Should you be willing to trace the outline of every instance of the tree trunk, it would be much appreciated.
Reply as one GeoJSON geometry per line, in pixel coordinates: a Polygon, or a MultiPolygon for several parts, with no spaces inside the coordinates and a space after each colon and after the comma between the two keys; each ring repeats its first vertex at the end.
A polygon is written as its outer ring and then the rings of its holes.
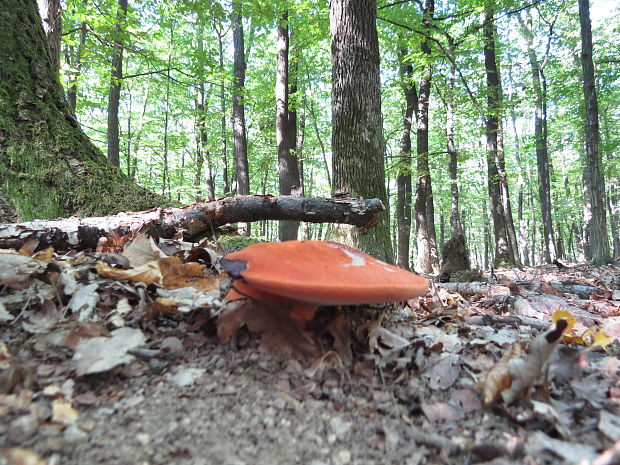
{"type": "Polygon", "coordinates": [[[596,89],[594,67],[592,55],[592,34],[588,0],[578,0],[581,35],[581,59],[583,75],[583,88],[586,111],[585,132],[585,163],[583,177],[584,215],[584,256],[595,265],[601,265],[611,261],[607,229],[605,201],[605,185],[601,165],[601,158],[599,148],[600,137],[598,115],[598,103],[596,89]]]}
{"type": "MultiPolygon", "coordinates": [[[[86,39],[87,26],[85,22],[81,22],[79,30],[79,42],[74,56],[72,57],[70,52],[66,52],[66,61],[71,64],[71,69],[68,74],[67,93],[67,98],[70,110],[74,115],[76,111],[78,88],[78,81],[80,76],[83,63],[83,55],[86,39]]],[[[68,50],[72,50],[71,46],[68,50]]]]}
{"type": "Polygon", "coordinates": [[[62,27],[61,23],[62,13],[60,0],[38,0],[39,12],[41,16],[43,28],[47,39],[52,67],[58,72],[60,68],[60,57],[61,41],[62,27]]]}
{"type": "MultiPolygon", "coordinates": [[[[378,197],[387,205],[388,198],[386,194],[384,160],[385,145],[383,140],[380,89],[379,47],[376,25],[376,0],[331,0],[330,5],[330,18],[332,62],[332,132],[333,170],[333,193],[349,192],[366,197],[378,197]]],[[[392,246],[390,240],[389,217],[387,212],[379,216],[377,227],[368,235],[360,235],[357,230],[338,235],[340,240],[345,239],[351,244],[384,261],[393,262],[392,246]]]]}
{"type": "Polygon", "coordinates": [[[507,213],[504,208],[500,171],[498,164],[498,158],[499,144],[498,137],[500,129],[501,101],[501,90],[495,50],[495,32],[493,4],[490,0],[486,6],[484,17],[483,33],[485,66],[487,87],[487,112],[486,117],[487,163],[489,200],[493,225],[495,244],[495,253],[494,264],[495,268],[516,266],[516,262],[509,237],[507,213]]]}
{"type": "MultiPolygon", "coordinates": [[[[421,44],[421,50],[425,61],[419,86],[419,99],[417,135],[417,178],[415,207],[417,250],[417,270],[426,273],[439,273],[439,266],[434,219],[434,204],[429,163],[429,105],[432,77],[430,41],[425,39],[421,44]]],[[[434,13],[434,0],[426,0],[423,16],[423,29],[430,33],[430,22],[434,13]]]]}
{"type": "MultiPolygon", "coordinates": [[[[248,195],[250,191],[249,180],[249,173],[247,151],[247,143],[245,119],[244,104],[245,70],[246,72],[245,49],[242,16],[242,0],[233,0],[232,4],[233,14],[232,29],[233,27],[233,42],[234,52],[233,73],[234,77],[233,88],[233,129],[237,190],[238,195],[248,195]]],[[[239,223],[238,228],[240,234],[250,236],[250,223],[239,223]]]]}
{"type": "Polygon", "coordinates": [[[397,265],[405,269],[410,269],[409,257],[410,253],[411,213],[412,209],[411,140],[411,130],[414,116],[418,114],[418,101],[416,89],[412,80],[413,68],[410,62],[406,61],[408,50],[401,49],[399,55],[400,67],[399,67],[401,83],[406,103],[400,147],[400,157],[396,181],[397,185],[397,200],[396,211],[397,233],[397,265]]]}
{"type": "Polygon", "coordinates": [[[162,139],[163,144],[162,157],[163,161],[162,172],[162,195],[168,195],[169,198],[172,198],[170,178],[169,155],[169,127],[171,103],[170,104],[171,94],[171,70],[174,30],[174,23],[170,22],[170,38],[168,46],[169,47],[167,60],[165,93],[164,108],[164,129],[162,139]]]}
{"type": "Polygon", "coordinates": [[[455,121],[454,98],[455,80],[454,75],[455,71],[452,68],[449,78],[446,102],[446,146],[449,157],[449,168],[451,184],[451,203],[450,226],[450,234],[451,238],[456,238],[457,236],[464,235],[464,229],[462,220],[460,215],[458,177],[458,152],[455,141],[455,121]]]}
{"type": "MultiPolygon", "coordinates": [[[[296,137],[293,133],[295,128],[289,112],[289,45],[288,12],[283,12],[277,27],[277,68],[275,94],[276,100],[276,139],[278,154],[279,195],[290,195],[292,186],[299,186],[299,170],[297,158],[293,151],[296,137]]],[[[293,240],[297,238],[299,223],[295,222],[281,221],[279,225],[279,235],[280,241],[293,240]]]]}
{"type": "Polygon", "coordinates": [[[316,113],[314,109],[314,102],[310,101],[308,109],[312,118],[313,127],[320,147],[327,181],[329,189],[333,191],[332,177],[329,168],[325,146],[321,136],[321,133],[318,126],[317,117],[316,113]]]}
{"type": "Polygon", "coordinates": [[[607,203],[610,219],[610,224],[612,237],[613,251],[613,257],[620,257],[620,237],[619,230],[620,224],[618,210],[619,212],[619,195],[616,188],[612,185],[608,194],[607,203]]]}
{"type": "Polygon", "coordinates": [[[539,194],[543,231],[543,255],[546,263],[551,263],[557,258],[552,219],[551,184],[550,179],[550,163],[546,127],[546,114],[544,101],[546,97],[541,82],[542,69],[534,47],[534,35],[532,31],[532,14],[528,12],[527,22],[520,14],[519,19],[523,36],[526,42],[532,77],[532,86],[535,100],[534,119],[534,128],[537,165],[539,194]]]}
{"type": "MultiPolygon", "coordinates": [[[[206,176],[206,195],[208,199],[215,199],[214,184],[209,156],[208,141],[208,136],[206,128],[205,95],[204,69],[202,63],[199,63],[199,67],[197,81],[196,112],[197,141],[196,160],[196,169],[194,182],[196,190],[195,198],[198,202],[204,195],[201,188],[203,172],[203,169],[206,162],[208,172],[206,176]]],[[[197,49],[198,54],[201,55],[204,51],[203,37],[204,35],[204,24],[202,18],[198,17],[196,37],[197,49]]]]}
{"type": "Polygon", "coordinates": [[[138,121],[137,125],[138,127],[136,133],[135,139],[133,142],[133,151],[136,155],[132,157],[131,163],[132,162],[131,170],[128,175],[130,179],[135,180],[138,174],[137,172],[138,166],[138,156],[144,128],[144,121],[151,94],[150,85],[150,80],[146,87],[144,100],[142,104],[142,109],[138,121]]]}
{"type": "Polygon", "coordinates": [[[529,228],[529,223],[524,214],[525,213],[526,177],[528,189],[531,189],[529,171],[529,160],[523,160],[521,153],[521,145],[516,120],[516,115],[513,107],[511,107],[511,122],[514,136],[515,152],[518,168],[517,180],[518,202],[517,222],[519,226],[519,241],[521,245],[520,252],[521,262],[528,266],[530,265],[530,246],[528,238],[529,228]]]}
{"type": "Polygon", "coordinates": [[[47,44],[35,3],[30,0],[0,0],[0,30],[0,182],[6,195],[12,200],[19,215],[25,220],[36,217],[43,218],[83,215],[109,214],[124,209],[145,209],[163,204],[163,199],[132,183],[116,169],[110,166],[103,155],[86,137],[71,114],[56,72],[48,59],[47,44]]]}
{"type": "Polygon", "coordinates": [[[215,18],[212,23],[218,39],[218,48],[219,72],[221,76],[219,84],[220,91],[219,95],[220,103],[220,156],[223,164],[222,173],[223,195],[230,195],[231,191],[229,180],[228,164],[227,145],[228,138],[227,135],[227,115],[226,90],[226,84],[224,64],[224,44],[225,32],[221,23],[215,18]]]}
{"type": "Polygon", "coordinates": [[[116,19],[115,33],[113,37],[113,47],[111,65],[111,78],[108,102],[108,112],[107,135],[108,148],[107,152],[109,162],[116,167],[120,166],[119,110],[120,100],[121,86],[123,74],[122,68],[124,44],[124,31],[127,14],[128,4],[128,0],[118,0],[118,7],[116,19]]]}
{"type": "MultiPolygon", "coordinates": [[[[506,218],[506,223],[510,247],[511,255],[514,259],[515,265],[521,266],[519,258],[518,246],[509,192],[508,180],[506,172],[506,168],[504,142],[504,138],[503,119],[499,119],[499,123],[498,138],[497,163],[499,174],[500,187],[502,198],[502,203],[506,218]]],[[[500,81],[499,86],[500,101],[501,101],[502,89],[500,81]]],[[[499,78],[499,69],[498,71],[498,80],[499,78]]]]}

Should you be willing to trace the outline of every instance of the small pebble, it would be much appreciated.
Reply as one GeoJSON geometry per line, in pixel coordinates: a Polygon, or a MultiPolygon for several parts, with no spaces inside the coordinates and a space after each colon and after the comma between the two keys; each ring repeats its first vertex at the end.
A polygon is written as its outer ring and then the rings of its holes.
{"type": "Polygon", "coordinates": [[[352,422],[345,420],[340,417],[335,417],[330,420],[330,426],[337,439],[341,441],[345,439],[350,430],[352,426],[352,422]]]}
{"type": "Polygon", "coordinates": [[[334,465],[345,465],[351,462],[351,453],[349,450],[343,449],[345,450],[341,450],[332,456],[332,460],[334,465]]]}
{"type": "Polygon", "coordinates": [[[71,425],[66,428],[63,434],[65,440],[72,443],[77,443],[85,441],[88,437],[88,434],[75,425],[71,425]]]}
{"type": "Polygon", "coordinates": [[[171,336],[165,338],[161,343],[159,349],[160,349],[161,357],[168,359],[175,359],[181,357],[184,353],[184,349],[182,341],[176,337],[171,336]]]}
{"type": "Polygon", "coordinates": [[[34,435],[38,428],[39,420],[36,415],[28,414],[19,417],[10,423],[8,430],[8,439],[11,444],[20,444],[26,441],[34,435]]]}

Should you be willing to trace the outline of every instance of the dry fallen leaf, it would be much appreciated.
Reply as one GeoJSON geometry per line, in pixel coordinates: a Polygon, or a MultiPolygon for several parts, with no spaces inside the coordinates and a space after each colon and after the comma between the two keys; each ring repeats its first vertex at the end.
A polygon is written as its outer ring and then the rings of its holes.
{"type": "Polygon", "coordinates": [[[593,326],[587,329],[580,334],[570,334],[575,324],[575,319],[571,313],[565,310],[559,310],[553,313],[551,320],[555,324],[558,320],[563,319],[567,321],[567,328],[564,333],[564,340],[567,342],[572,342],[587,347],[604,347],[612,343],[613,339],[608,336],[603,329],[593,326]]]}
{"type": "Polygon", "coordinates": [[[52,404],[52,421],[64,425],[69,425],[74,424],[77,420],[79,416],[78,412],[72,406],[70,402],[64,399],[55,399],[52,404]]]}
{"type": "Polygon", "coordinates": [[[182,263],[180,258],[173,256],[148,262],[141,266],[129,270],[117,269],[107,265],[102,262],[97,262],[97,271],[102,276],[117,279],[127,279],[136,282],[141,282],[148,285],[155,283],[159,284],[166,288],[171,289],[186,287],[192,287],[205,292],[213,290],[217,288],[219,284],[219,277],[211,275],[204,264],[192,263],[182,263]]]}
{"type": "Polygon", "coordinates": [[[513,344],[507,352],[505,352],[500,360],[488,372],[484,381],[483,385],[484,405],[491,405],[500,393],[509,388],[511,384],[510,372],[508,366],[508,362],[521,356],[522,349],[520,344],[513,344]]]}
{"type": "Polygon", "coordinates": [[[7,465],[47,465],[46,461],[33,451],[24,448],[18,447],[12,447],[5,449],[2,453],[2,457],[7,461],[7,465]]]}
{"type": "Polygon", "coordinates": [[[161,283],[162,279],[162,274],[157,262],[155,261],[148,262],[139,267],[128,270],[118,269],[110,266],[101,261],[96,264],[97,272],[102,276],[117,279],[127,279],[134,282],[141,282],[147,285],[154,283],[161,283]]]}
{"type": "Polygon", "coordinates": [[[516,400],[522,393],[529,389],[541,373],[543,367],[549,358],[553,350],[564,333],[569,323],[566,319],[559,319],[550,329],[540,334],[532,340],[527,355],[523,358],[517,358],[520,350],[514,345],[489,372],[486,377],[483,388],[485,405],[491,405],[499,395],[501,396],[505,404],[509,404],[516,400]]]}
{"type": "Polygon", "coordinates": [[[296,357],[311,359],[317,357],[320,349],[303,328],[303,324],[293,318],[290,310],[271,302],[248,299],[238,299],[227,304],[223,312],[218,316],[217,327],[217,333],[220,341],[227,342],[234,336],[241,327],[246,326],[252,332],[261,334],[260,350],[264,351],[280,358],[296,357]]]}
{"type": "Polygon", "coordinates": [[[78,376],[107,371],[119,365],[130,362],[135,358],[127,353],[131,349],[144,344],[145,338],[141,330],[127,327],[123,327],[112,332],[110,337],[96,337],[79,341],[76,346],[72,361],[78,376]]]}
{"type": "Polygon", "coordinates": [[[3,369],[9,366],[12,357],[10,352],[8,348],[5,343],[6,342],[0,341],[0,369],[3,369]]]}
{"type": "Polygon", "coordinates": [[[158,260],[167,256],[157,245],[151,237],[145,234],[138,234],[130,242],[126,243],[123,249],[122,255],[128,259],[131,267],[136,268],[141,266],[149,262],[158,260]]]}
{"type": "Polygon", "coordinates": [[[48,263],[18,253],[10,250],[0,249],[0,285],[8,287],[15,290],[24,289],[29,286],[31,275],[41,273],[47,268],[48,263]]]}

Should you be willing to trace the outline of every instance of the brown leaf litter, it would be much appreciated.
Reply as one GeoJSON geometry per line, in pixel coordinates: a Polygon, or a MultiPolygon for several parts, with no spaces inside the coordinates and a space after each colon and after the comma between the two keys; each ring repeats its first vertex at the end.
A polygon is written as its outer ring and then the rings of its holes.
{"type": "Polygon", "coordinates": [[[153,463],[308,463],[314,465],[360,463],[444,463],[611,464],[620,461],[620,270],[616,264],[595,268],[577,264],[560,271],[553,265],[497,271],[498,283],[451,283],[433,286],[425,296],[391,308],[351,307],[321,311],[307,324],[290,318],[283,308],[248,299],[224,310],[221,300],[227,287],[217,268],[217,250],[176,241],[157,243],[138,234],[131,239],[109,238],[102,252],[70,252],[61,255],[29,243],[23,250],[0,252],[0,426],[1,464],[153,463]],[[147,279],[135,279],[147,265],[147,279]]]}

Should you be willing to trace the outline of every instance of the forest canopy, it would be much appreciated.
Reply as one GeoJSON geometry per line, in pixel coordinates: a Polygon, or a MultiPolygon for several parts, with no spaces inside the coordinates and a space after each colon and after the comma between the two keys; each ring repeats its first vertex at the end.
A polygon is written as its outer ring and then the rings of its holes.
{"type": "MultiPolygon", "coordinates": [[[[602,262],[620,254],[618,227],[620,200],[618,149],[620,142],[620,51],[616,45],[620,26],[620,7],[609,0],[594,0],[589,9],[592,28],[591,54],[597,102],[597,128],[587,126],[592,120],[587,88],[587,45],[584,34],[583,1],[536,1],[525,4],[508,0],[410,1],[379,0],[376,5],[376,30],[379,42],[381,108],[386,192],[395,262],[422,271],[436,271],[446,241],[463,234],[474,267],[488,268],[494,264],[536,264],[561,259],[579,261],[598,257],[590,248],[588,205],[594,222],[602,209],[604,228],[602,262]],[[601,173],[599,178],[587,175],[588,162],[601,173]],[[598,135],[589,146],[587,134],[593,129],[598,135]],[[601,203],[588,203],[590,189],[601,203]]],[[[338,126],[332,126],[332,46],[329,2],[309,0],[271,1],[184,1],[68,0],[58,3],[52,0],[47,32],[52,51],[59,43],[56,61],[70,109],[86,134],[128,178],[169,200],[183,203],[235,194],[286,194],[297,183],[306,197],[329,197],[334,191],[332,145],[338,126]],[[282,163],[296,166],[298,182],[282,181],[282,163]],[[240,133],[246,145],[247,174],[239,163],[240,133]],[[54,11],[61,11],[61,28],[54,21],[54,11]]],[[[272,240],[283,236],[276,223],[262,222],[251,229],[254,236],[272,240]]],[[[307,224],[298,231],[299,238],[323,239],[327,228],[307,224]]]]}

